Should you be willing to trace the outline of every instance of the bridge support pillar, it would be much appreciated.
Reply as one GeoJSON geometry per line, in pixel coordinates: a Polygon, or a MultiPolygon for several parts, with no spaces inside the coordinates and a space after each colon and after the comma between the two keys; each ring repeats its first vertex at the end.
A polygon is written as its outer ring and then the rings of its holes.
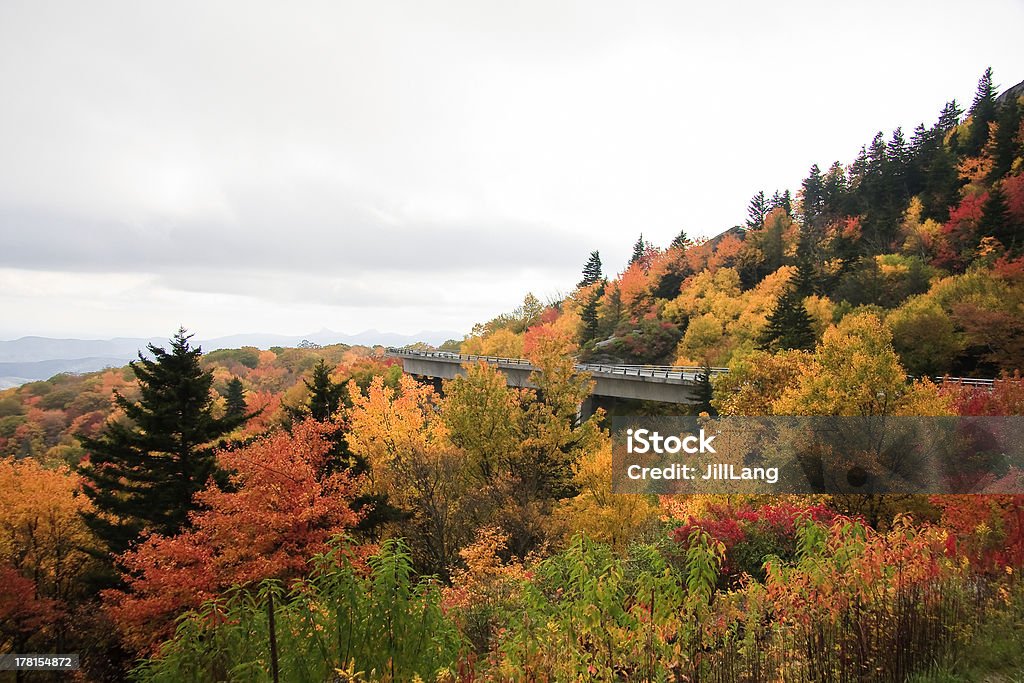
{"type": "Polygon", "coordinates": [[[581,424],[591,417],[592,417],[595,411],[595,405],[594,396],[590,395],[582,401],[577,413],[577,423],[581,424]]]}

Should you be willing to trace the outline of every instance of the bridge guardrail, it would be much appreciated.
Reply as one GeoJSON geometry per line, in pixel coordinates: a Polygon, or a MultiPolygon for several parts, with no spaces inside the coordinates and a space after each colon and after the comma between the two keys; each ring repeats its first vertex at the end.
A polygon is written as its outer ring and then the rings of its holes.
{"type": "MultiPolygon", "coordinates": [[[[594,363],[579,363],[574,366],[579,370],[616,375],[673,379],[694,380],[705,372],[705,368],[694,366],[623,365],[594,363]]],[[[492,364],[520,366],[536,369],[528,359],[463,354],[441,351],[422,351],[390,347],[386,350],[389,355],[428,358],[436,358],[457,361],[482,361],[492,364]]],[[[728,372],[728,368],[709,368],[712,376],[728,372]]]]}
{"type": "Polygon", "coordinates": [[[933,382],[940,383],[953,383],[965,386],[980,387],[990,389],[994,388],[996,379],[941,376],[929,377],[933,382]]]}

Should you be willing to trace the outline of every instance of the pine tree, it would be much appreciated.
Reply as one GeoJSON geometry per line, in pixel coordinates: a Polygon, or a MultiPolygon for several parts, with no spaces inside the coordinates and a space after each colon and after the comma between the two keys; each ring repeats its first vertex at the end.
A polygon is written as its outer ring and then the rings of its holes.
{"type": "Polygon", "coordinates": [[[802,182],[801,199],[801,210],[804,227],[810,229],[814,229],[822,212],[824,196],[824,183],[818,164],[813,164],[810,169],[809,176],[802,182]]]}
{"type": "Polygon", "coordinates": [[[792,196],[790,191],[791,190],[787,189],[783,192],[780,206],[788,215],[792,215],[792,196]]]}
{"type": "Polygon", "coordinates": [[[1001,105],[998,115],[993,154],[993,167],[988,179],[991,184],[1009,173],[1012,167],[1014,159],[1024,153],[1024,146],[1019,134],[1023,112],[1016,98],[1010,98],[1001,105]]]}
{"type": "Polygon", "coordinates": [[[930,160],[934,153],[935,139],[922,122],[915,128],[908,147],[908,156],[909,162],[907,166],[906,177],[907,188],[909,196],[915,196],[920,194],[924,188],[926,170],[930,160]]]}
{"type": "Polygon", "coordinates": [[[803,299],[791,286],[779,299],[775,308],[769,316],[767,323],[758,340],[760,349],[774,351],[786,349],[796,349],[809,350],[814,348],[815,340],[811,319],[804,306],[803,299]]]}
{"type": "Polygon", "coordinates": [[[711,380],[712,374],[709,364],[705,362],[701,371],[696,377],[697,385],[697,397],[698,401],[697,408],[698,413],[707,413],[712,416],[718,415],[711,402],[714,396],[713,387],[711,380]]]}
{"type": "Polygon", "coordinates": [[[764,191],[758,191],[753,197],[748,205],[748,218],[746,222],[747,227],[751,229],[758,229],[763,228],[765,219],[769,209],[768,203],[766,199],[764,191]]]}
{"type": "Polygon", "coordinates": [[[937,121],[928,132],[926,136],[919,136],[915,130],[915,138],[920,142],[919,154],[916,164],[920,169],[921,185],[919,191],[923,204],[922,219],[930,218],[941,223],[948,221],[950,207],[956,205],[959,199],[961,185],[957,166],[956,151],[958,143],[955,134],[949,137],[949,145],[946,141],[947,133],[958,125],[963,111],[954,99],[945,105],[937,121]]]}
{"type": "Polygon", "coordinates": [[[989,134],[988,124],[996,119],[997,110],[996,101],[996,89],[992,81],[992,70],[989,66],[983,74],[978,84],[974,100],[968,114],[971,120],[969,133],[965,142],[964,152],[969,156],[975,156],[979,154],[987,141],[989,134]]]}
{"type": "Polygon", "coordinates": [[[603,279],[602,264],[600,256],[598,251],[592,251],[582,271],[583,278],[577,285],[578,288],[586,287],[596,283],[603,279]]]}
{"type": "Polygon", "coordinates": [[[769,202],[769,211],[777,208],[781,208],[785,211],[787,215],[792,215],[792,199],[790,191],[787,189],[784,193],[780,193],[777,189],[773,194],[772,198],[769,202]]]}
{"type": "Polygon", "coordinates": [[[797,270],[793,277],[792,284],[797,295],[802,299],[818,293],[818,277],[815,271],[811,255],[798,244],[797,263],[797,270]]]}
{"type": "Polygon", "coordinates": [[[307,403],[300,411],[317,421],[326,423],[332,420],[342,404],[343,386],[333,381],[330,376],[331,371],[322,357],[313,368],[310,380],[304,380],[304,384],[310,393],[307,403]]]}
{"type": "Polygon", "coordinates": [[[584,343],[596,339],[599,333],[598,318],[598,303],[599,297],[595,296],[583,307],[580,316],[583,323],[583,329],[582,342],[584,343]]]}
{"type": "Polygon", "coordinates": [[[223,477],[216,465],[215,452],[221,438],[242,424],[249,416],[228,416],[218,419],[213,416],[212,373],[203,371],[200,365],[201,348],[189,346],[190,336],[181,328],[170,341],[170,350],[150,344],[148,348],[152,360],[139,353],[139,359],[130,364],[138,380],[140,399],[136,403],[115,392],[115,402],[128,420],[108,422],[98,437],[77,436],[89,455],[79,471],[85,482],[84,493],[94,504],[96,512],[86,515],[86,522],[114,555],[124,553],[144,529],[164,535],[173,535],[188,525],[188,515],[194,509],[193,496],[207,485],[212,477],[223,477]]]}
{"type": "Polygon", "coordinates": [[[621,293],[618,283],[613,282],[609,285],[610,289],[608,293],[606,306],[599,310],[599,315],[598,336],[605,338],[611,337],[615,332],[623,315],[623,306],[621,298],[621,293]]]}
{"type": "Polygon", "coordinates": [[[233,377],[227,384],[225,397],[226,407],[225,414],[232,419],[239,419],[246,415],[248,408],[244,395],[244,388],[241,380],[237,377],[233,377]]]}
{"type": "Polygon", "coordinates": [[[823,179],[822,198],[822,210],[826,217],[834,219],[845,214],[848,191],[848,184],[845,169],[839,161],[835,161],[826,173],[823,179]]]}
{"type": "MultiPolygon", "coordinates": [[[[302,380],[310,395],[305,403],[298,406],[285,408],[289,425],[311,418],[321,423],[334,425],[334,429],[325,436],[331,444],[326,462],[325,473],[347,471],[353,475],[365,474],[370,468],[366,459],[353,453],[349,447],[346,429],[336,419],[345,399],[344,385],[330,377],[331,370],[322,357],[314,366],[309,379],[302,380]]],[[[362,515],[356,530],[373,535],[382,524],[403,519],[404,513],[390,504],[388,496],[383,494],[364,493],[353,500],[351,508],[362,515]]]]}
{"type": "Polygon", "coordinates": [[[632,255],[628,264],[632,265],[642,261],[647,251],[647,246],[641,233],[637,241],[634,245],[632,255]]]}
{"type": "Polygon", "coordinates": [[[1016,253],[1019,245],[1024,244],[1024,235],[1021,234],[1022,226],[1016,225],[1007,205],[1005,194],[998,185],[990,193],[983,207],[981,220],[979,221],[978,228],[979,237],[990,236],[995,238],[1011,253],[1016,253]]]}
{"type": "Polygon", "coordinates": [[[685,230],[681,230],[678,235],[674,238],[670,244],[670,249],[686,249],[690,247],[692,243],[685,230]]]}
{"type": "Polygon", "coordinates": [[[959,125],[961,117],[964,112],[955,99],[947,102],[941,111],[938,119],[933,130],[935,130],[941,134],[946,132],[959,125]]]}
{"type": "Polygon", "coordinates": [[[901,128],[897,127],[894,131],[888,146],[889,163],[888,176],[890,188],[894,201],[902,208],[909,199],[909,195],[906,184],[906,178],[910,162],[910,150],[907,145],[901,128]]]}
{"type": "Polygon", "coordinates": [[[867,175],[868,163],[868,154],[866,146],[862,145],[857,156],[850,166],[850,188],[858,191],[864,180],[867,175]]]}

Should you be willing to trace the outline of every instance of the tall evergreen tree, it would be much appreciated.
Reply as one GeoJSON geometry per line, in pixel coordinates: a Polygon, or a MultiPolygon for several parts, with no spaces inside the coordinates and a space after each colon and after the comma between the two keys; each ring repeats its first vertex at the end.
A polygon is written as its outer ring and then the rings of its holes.
{"type": "Polygon", "coordinates": [[[239,419],[246,415],[248,408],[244,394],[244,388],[241,381],[238,377],[234,377],[227,383],[225,399],[226,403],[226,408],[225,412],[227,416],[233,419],[239,419]]]}
{"type": "Polygon", "coordinates": [[[888,154],[889,166],[888,173],[889,189],[895,202],[901,207],[910,199],[906,181],[911,160],[910,155],[910,149],[906,142],[901,128],[897,127],[894,131],[888,145],[888,154]]]}
{"type": "Polygon", "coordinates": [[[846,208],[848,197],[848,183],[845,169],[839,161],[835,161],[824,175],[822,193],[822,210],[825,217],[833,220],[846,214],[846,208]]]}
{"type": "Polygon", "coordinates": [[[788,215],[792,215],[793,211],[792,206],[792,195],[789,189],[787,189],[783,192],[781,200],[780,207],[783,208],[788,215]]]}
{"type": "Polygon", "coordinates": [[[330,376],[331,369],[327,365],[324,359],[320,358],[313,368],[309,379],[304,379],[303,382],[309,393],[309,397],[305,404],[288,410],[294,421],[310,417],[319,422],[328,422],[332,420],[341,406],[344,393],[344,388],[342,384],[333,381],[330,376]]]}
{"type": "Polygon", "coordinates": [[[138,380],[140,399],[136,403],[115,392],[115,404],[125,413],[126,421],[109,421],[97,437],[77,435],[89,457],[78,470],[85,482],[84,492],[97,509],[86,516],[86,522],[113,554],[124,553],[144,529],[164,535],[174,535],[188,524],[188,515],[195,507],[193,496],[206,486],[211,477],[221,477],[215,458],[215,449],[222,443],[220,439],[248,419],[246,414],[217,418],[213,417],[212,374],[200,367],[201,348],[190,346],[190,336],[181,328],[170,341],[169,350],[149,344],[150,359],[139,353],[139,359],[130,364],[138,380]]]}
{"type": "Polygon", "coordinates": [[[580,315],[583,325],[582,343],[596,339],[599,333],[599,328],[598,305],[599,297],[593,296],[583,308],[580,315]]]}
{"type": "Polygon", "coordinates": [[[987,67],[978,84],[973,102],[969,111],[970,121],[970,130],[964,145],[964,152],[969,156],[975,156],[979,154],[987,141],[989,134],[989,123],[995,121],[997,113],[996,96],[996,89],[992,80],[992,68],[987,67]]]}
{"type": "Polygon", "coordinates": [[[804,306],[803,299],[791,286],[779,299],[775,308],[770,315],[758,341],[760,349],[774,351],[785,349],[797,349],[810,350],[814,348],[815,340],[811,319],[804,306]]]}
{"type": "Polygon", "coordinates": [[[1022,154],[1024,145],[1019,134],[1021,128],[1022,114],[1021,108],[1016,98],[1010,98],[1001,105],[998,115],[993,155],[993,166],[988,179],[990,183],[1000,179],[1011,171],[1014,159],[1022,154]]]}
{"type": "Polygon", "coordinates": [[[944,133],[959,125],[962,116],[964,112],[955,99],[946,103],[941,111],[938,119],[935,125],[935,130],[940,133],[944,133]]]}
{"type": "Polygon", "coordinates": [[[807,178],[802,182],[801,197],[801,210],[804,229],[816,230],[818,224],[818,220],[822,213],[824,202],[824,183],[818,164],[813,164],[807,178]]]}
{"type": "Polygon", "coordinates": [[[631,265],[642,261],[647,251],[647,245],[641,233],[637,241],[634,245],[632,254],[629,263],[631,265]]]}
{"type": "Polygon", "coordinates": [[[583,269],[582,276],[582,280],[578,283],[577,287],[586,287],[596,283],[603,279],[602,264],[599,252],[595,250],[591,252],[587,262],[583,269]]]}
{"type": "Polygon", "coordinates": [[[879,178],[885,173],[885,165],[888,159],[888,148],[882,131],[878,131],[868,147],[868,158],[867,175],[871,178],[879,178]]]}
{"type": "Polygon", "coordinates": [[[797,270],[793,277],[792,284],[797,296],[801,299],[818,293],[818,277],[814,267],[813,258],[805,241],[802,237],[797,249],[797,270]]]}
{"type": "Polygon", "coordinates": [[[946,104],[940,113],[939,118],[926,135],[919,135],[915,130],[915,139],[918,143],[918,154],[915,164],[919,169],[921,186],[918,191],[923,203],[922,219],[930,218],[941,223],[948,220],[950,207],[958,203],[961,185],[957,165],[956,151],[958,143],[955,134],[946,136],[958,124],[963,111],[954,99],[946,104]]]}
{"type": "MultiPolygon", "coordinates": [[[[345,427],[335,419],[343,405],[345,393],[343,384],[332,379],[330,375],[331,370],[322,357],[312,369],[310,378],[302,380],[310,395],[302,405],[286,408],[289,423],[293,424],[311,418],[321,423],[335,426],[326,436],[331,445],[325,468],[327,472],[347,471],[353,475],[361,475],[369,471],[368,461],[350,451],[345,427]]],[[[366,493],[354,498],[351,508],[363,515],[357,527],[359,531],[374,533],[383,523],[404,519],[404,513],[390,503],[387,495],[366,493]]]]}
{"type": "Polygon", "coordinates": [[[769,211],[778,208],[782,208],[786,213],[788,215],[792,216],[792,197],[790,192],[788,189],[781,193],[777,190],[774,192],[772,197],[769,201],[769,211]]]}
{"type": "Polygon", "coordinates": [[[687,249],[692,245],[692,241],[688,236],[685,230],[681,230],[672,241],[670,244],[670,249],[687,249]]]}
{"type": "Polygon", "coordinates": [[[1016,254],[1021,246],[1024,246],[1024,234],[1021,234],[1024,227],[1016,224],[1009,210],[1005,195],[1001,188],[996,186],[991,191],[983,207],[982,216],[978,226],[979,236],[991,236],[999,240],[1009,253],[1016,254]]]}
{"type": "Polygon", "coordinates": [[[935,141],[933,135],[921,122],[915,128],[908,146],[908,163],[906,173],[907,192],[911,196],[919,195],[924,188],[925,174],[930,158],[934,154],[935,141]]]}
{"type": "Polygon", "coordinates": [[[751,229],[758,229],[763,228],[766,216],[769,210],[769,206],[764,191],[758,191],[753,197],[748,205],[748,217],[746,222],[746,226],[751,229]]]}
{"type": "Polygon", "coordinates": [[[711,403],[714,397],[713,385],[711,380],[712,372],[709,364],[705,362],[700,373],[696,376],[697,384],[697,397],[698,401],[697,408],[698,413],[707,413],[712,416],[718,415],[716,410],[711,403]]]}
{"type": "Polygon", "coordinates": [[[862,145],[857,156],[850,166],[850,183],[851,189],[859,192],[868,171],[868,154],[866,146],[862,145]]]}

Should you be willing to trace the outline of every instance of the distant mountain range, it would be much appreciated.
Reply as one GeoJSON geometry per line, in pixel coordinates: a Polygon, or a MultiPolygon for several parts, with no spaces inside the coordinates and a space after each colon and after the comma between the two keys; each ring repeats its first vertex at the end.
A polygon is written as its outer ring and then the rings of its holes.
{"type": "MultiPolygon", "coordinates": [[[[119,367],[136,358],[138,350],[144,350],[148,344],[167,345],[167,338],[117,338],[102,340],[62,339],[34,336],[28,336],[13,340],[0,342],[0,390],[32,381],[46,379],[62,372],[84,373],[111,367],[119,367]]],[[[452,331],[425,331],[410,335],[369,330],[355,334],[347,334],[324,329],[314,333],[297,336],[258,333],[233,335],[205,340],[192,340],[206,351],[247,346],[265,349],[275,346],[294,347],[305,341],[320,345],[330,344],[402,346],[418,342],[438,346],[448,339],[461,339],[463,335],[452,331]]]]}

